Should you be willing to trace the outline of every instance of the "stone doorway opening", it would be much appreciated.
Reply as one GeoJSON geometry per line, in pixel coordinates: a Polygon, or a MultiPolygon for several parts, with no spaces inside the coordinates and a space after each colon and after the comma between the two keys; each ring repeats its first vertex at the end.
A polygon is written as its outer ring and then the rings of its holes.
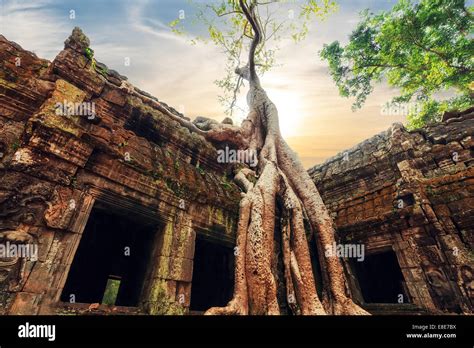
{"type": "Polygon", "coordinates": [[[196,312],[202,312],[214,306],[225,306],[231,299],[233,294],[234,260],[233,248],[216,243],[206,239],[198,235],[196,238],[194,260],[191,296],[190,310],[196,312]]]}
{"type": "Polygon", "coordinates": [[[156,223],[146,223],[135,220],[135,216],[115,213],[104,206],[93,207],[86,225],[68,275],[60,300],[64,302],[89,303],[97,303],[120,306],[135,307],[139,304],[146,271],[152,251],[154,237],[158,227],[156,223]]]}
{"type": "Polygon", "coordinates": [[[396,255],[393,250],[389,250],[381,252],[367,255],[364,260],[360,262],[354,261],[353,264],[355,272],[363,298],[365,303],[406,303],[410,302],[407,293],[404,278],[399,265],[396,255]]]}

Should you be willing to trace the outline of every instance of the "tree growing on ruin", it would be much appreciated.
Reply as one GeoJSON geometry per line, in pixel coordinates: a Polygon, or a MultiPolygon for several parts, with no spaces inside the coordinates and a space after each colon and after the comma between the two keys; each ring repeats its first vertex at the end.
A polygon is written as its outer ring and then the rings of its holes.
{"type": "MultiPolygon", "coordinates": [[[[336,257],[324,257],[325,246],[335,244],[335,231],[332,219],[315,185],[296,154],[291,149],[281,135],[277,108],[268,96],[260,80],[261,75],[274,65],[276,48],[269,43],[288,36],[297,41],[302,40],[308,31],[308,21],[315,17],[322,17],[332,10],[334,5],[331,0],[296,2],[287,5],[277,1],[237,0],[227,0],[202,7],[197,16],[207,27],[210,40],[224,49],[228,58],[228,73],[224,79],[218,82],[227,94],[229,111],[235,106],[236,93],[246,84],[249,113],[240,126],[202,121],[193,123],[170,113],[169,115],[191,131],[200,134],[212,142],[229,144],[238,149],[255,151],[258,155],[258,164],[255,168],[241,167],[235,172],[235,180],[242,190],[236,240],[235,279],[233,299],[224,307],[215,307],[208,310],[205,314],[237,314],[270,315],[281,314],[278,299],[278,287],[284,284],[287,304],[293,314],[368,314],[353,302],[347,292],[342,262],[336,257]],[[318,297],[305,227],[305,219],[316,239],[323,279],[322,300],[318,297]],[[278,262],[274,237],[275,232],[280,234],[282,259],[284,279],[277,279],[276,270],[278,262]],[[283,17],[278,17],[278,11],[285,11],[283,17]]],[[[178,19],[171,24],[175,31],[181,31],[178,19]]]]}
{"type": "Polygon", "coordinates": [[[399,88],[400,94],[391,103],[402,104],[410,102],[420,105],[413,109],[408,116],[410,128],[420,127],[430,121],[439,121],[444,111],[452,109],[465,109],[473,104],[474,59],[474,43],[472,39],[474,25],[473,8],[467,8],[464,0],[424,0],[417,2],[402,0],[389,11],[373,14],[367,10],[361,14],[361,20],[350,36],[348,44],[342,47],[338,41],[325,45],[320,54],[322,58],[328,61],[331,74],[342,96],[356,98],[352,108],[360,108],[373,89],[374,83],[386,80],[390,86],[399,88]]]}

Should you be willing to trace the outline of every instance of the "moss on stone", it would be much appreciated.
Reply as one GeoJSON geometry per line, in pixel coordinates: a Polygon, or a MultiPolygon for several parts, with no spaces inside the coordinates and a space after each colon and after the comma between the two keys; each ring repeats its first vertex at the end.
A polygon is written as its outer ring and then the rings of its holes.
{"type": "Polygon", "coordinates": [[[141,99],[135,96],[127,95],[127,103],[132,106],[140,110],[143,115],[151,115],[154,119],[171,133],[173,133],[173,128],[176,137],[185,143],[188,147],[196,149],[203,153],[210,154],[216,153],[213,146],[201,136],[188,130],[187,128],[183,127],[177,122],[156,109],[143,103],[141,99]]]}
{"type": "Polygon", "coordinates": [[[174,294],[169,294],[168,285],[168,280],[158,278],[154,280],[152,286],[148,303],[148,310],[149,314],[154,315],[182,315],[186,313],[186,308],[175,302],[174,294]]]}
{"type": "Polygon", "coordinates": [[[0,77],[0,85],[3,85],[12,89],[14,89],[18,88],[18,84],[14,81],[10,81],[0,77]]]}
{"type": "Polygon", "coordinates": [[[82,132],[76,123],[79,118],[78,116],[66,116],[57,114],[57,104],[62,104],[66,101],[68,103],[82,103],[86,96],[86,92],[85,92],[64,80],[60,79],[56,81],[56,88],[51,97],[45,101],[38,115],[43,123],[47,126],[65,131],[79,137],[82,132]]]}

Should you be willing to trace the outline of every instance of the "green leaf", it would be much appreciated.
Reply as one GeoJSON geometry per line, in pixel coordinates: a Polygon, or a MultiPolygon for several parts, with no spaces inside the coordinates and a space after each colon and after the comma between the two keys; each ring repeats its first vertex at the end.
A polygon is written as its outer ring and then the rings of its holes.
{"type": "Polygon", "coordinates": [[[410,126],[414,127],[433,120],[440,119],[440,113],[450,107],[472,104],[472,90],[468,87],[474,80],[474,44],[471,36],[474,31],[474,21],[471,9],[466,9],[463,0],[422,0],[418,1],[400,0],[390,11],[373,14],[367,10],[361,13],[361,20],[349,38],[349,43],[343,47],[337,42],[326,44],[320,53],[320,57],[328,62],[331,75],[339,89],[341,96],[355,98],[353,108],[361,108],[367,97],[373,90],[374,82],[387,81],[389,85],[400,89],[400,96],[398,100],[406,103],[415,100],[424,100],[423,108],[419,115],[408,116],[410,126]],[[438,97],[442,91],[449,91],[451,96],[443,100],[438,97]]]}

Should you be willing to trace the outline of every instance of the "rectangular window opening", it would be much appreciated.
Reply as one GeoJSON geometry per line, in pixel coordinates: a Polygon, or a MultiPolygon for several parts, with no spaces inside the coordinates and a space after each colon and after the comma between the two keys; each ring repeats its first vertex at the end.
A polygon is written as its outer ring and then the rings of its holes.
{"type": "Polygon", "coordinates": [[[147,268],[152,250],[154,237],[158,228],[157,224],[147,224],[136,220],[131,216],[125,216],[100,207],[92,210],[71,266],[61,297],[61,301],[72,303],[98,303],[110,305],[134,307],[139,305],[141,293],[147,268]]]}

